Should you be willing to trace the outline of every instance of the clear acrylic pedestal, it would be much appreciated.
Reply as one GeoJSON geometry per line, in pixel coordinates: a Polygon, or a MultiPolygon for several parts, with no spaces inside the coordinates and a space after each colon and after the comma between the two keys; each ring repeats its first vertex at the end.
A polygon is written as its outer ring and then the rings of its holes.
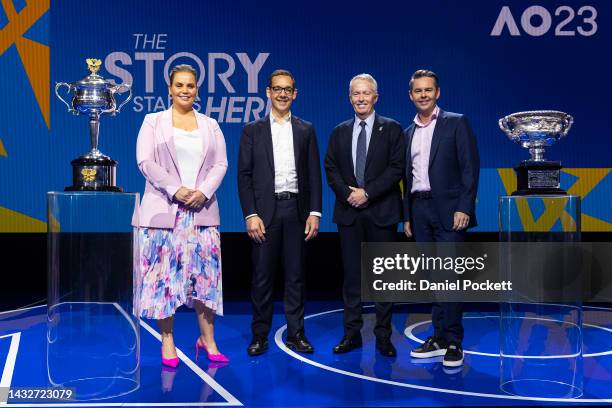
{"type": "MultiPolygon", "coordinates": [[[[582,326],[582,304],[580,298],[573,302],[551,303],[526,298],[517,293],[500,303],[500,389],[508,394],[536,398],[579,398],[583,392],[582,326]]],[[[580,242],[580,197],[571,195],[532,195],[528,196],[499,196],[499,228],[501,245],[505,242],[580,242]]],[[[511,275],[522,273],[511,265],[504,265],[505,277],[511,279],[511,275]]],[[[533,276],[533,286],[542,288],[544,276],[533,276]]],[[[538,256],[538,253],[530,253],[523,256],[538,256]]]]}
{"type": "Polygon", "coordinates": [[[138,241],[133,232],[132,217],[139,205],[139,193],[84,192],[49,192],[47,196],[48,212],[48,318],[46,362],[49,386],[74,388],[76,401],[94,401],[125,395],[140,387],[140,355],[139,318],[132,313],[134,300],[133,281],[138,241]]]}

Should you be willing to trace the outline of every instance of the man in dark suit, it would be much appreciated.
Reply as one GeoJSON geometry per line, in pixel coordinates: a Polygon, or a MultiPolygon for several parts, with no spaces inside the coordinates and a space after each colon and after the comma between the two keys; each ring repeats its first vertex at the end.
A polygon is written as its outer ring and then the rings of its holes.
{"type": "Polygon", "coordinates": [[[315,131],[311,124],[292,115],[290,109],[297,96],[294,77],[287,70],[276,70],[271,74],[266,93],[271,102],[271,113],[262,119],[249,123],[243,128],[239,152],[238,184],[240,200],[248,234],[253,242],[253,275],[251,292],[253,308],[252,331],[253,338],[247,349],[248,354],[252,356],[264,353],[267,349],[273,313],[272,299],[274,276],[279,260],[283,261],[285,281],[284,305],[288,329],[285,343],[289,348],[302,353],[312,353],[314,349],[304,334],[304,243],[315,237],[318,233],[321,214],[321,175],[319,155],[315,131]]]}
{"type": "MultiPolygon", "coordinates": [[[[401,220],[401,192],[399,184],[404,171],[404,143],[401,127],[398,122],[375,114],[374,107],[378,99],[377,83],[370,74],[359,74],[350,81],[349,98],[356,115],[349,120],[338,125],[332,132],[325,160],[327,180],[336,197],[333,220],[337,224],[340,240],[344,272],[343,294],[344,306],[344,337],[333,349],[333,353],[345,353],[363,345],[360,331],[362,327],[360,263],[361,243],[366,241],[391,242],[396,238],[397,225],[401,220]]],[[[397,353],[391,341],[391,303],[375,303],[376,323],[374,331],[376,338],[376,347],[382,355],[393,357],[397,353]]]]}
{"type": "MultiPolygon", "coordinates": [[[[411,76],[409,96],[418,110],[413,122],[405,131],[406,145],[406,165],[404,207],[404,232],[409,237],[413,236],[417,242],[464,242],[467,228],[476,226],[475,205],[479,175],[479,157],[475,136],[465,115],[442,111],[437,105],[440,92],[437,74],[427,70],[418,70],[411,76]]],[[[463,363],[463,351],[461,345],[463,337],[462,308],[460,303],[433,303],[432,308],[432,320],[435,334],[428,338],[423,345],[410,351],[413,358],[429,358],[443,355],[444,367],[460,367],[463,363]]]]}

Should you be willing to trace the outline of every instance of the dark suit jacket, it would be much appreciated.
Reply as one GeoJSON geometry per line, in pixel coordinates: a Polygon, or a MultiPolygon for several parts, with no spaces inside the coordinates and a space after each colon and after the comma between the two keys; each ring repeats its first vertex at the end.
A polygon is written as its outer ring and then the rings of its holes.
{"type": "MultiPolygon", "coordinates": [[[[272,138],[269,114],[265,117],[244,126],[240,142],[238,166],[238,185],[240,201],[244,217],[257,213],[267,227],[271,221],[276,207],[274,179],[275,174],[272,138]]],[[[292,115],[291,119],[295,160],[298,182],[298,209],[300,218],[305,221],[311,211],[322,212],[321,181],[321,173],[318,147],[314,128],[311,124],[292,115]]]]}
{"type": "Polygon", "coordinates": [[[381,226],[388,226],[400,222],[402,210],[400,183],[404,172],[404,142],[401,127],[399,123],[391,119],[376,115],[366,159],[364,188],[368,195],[369,205],[364,209],[357,209],[353,207],[346,201],[351,191],[349,186],[356,187],[357,183],[354,173],[354,165],[352,157],[352,139],[354,118],[340,124],[332,131],[325,160],[325,166],[328,183],[336,196],[333,218],[334,223],[342,225],[352,225],[359,211],[369,211],[376,225],[381,226]]]}
{"type": "MultiPolygon", "coordinates": [[[[480,165],[475,136],[467,119],[464,115],[440,110],[433,134],[429,162],[429,179],[434,203],[443,226],[447,230],[452,230],[454,213],[458,211],[466,213],[470,216],[469,228],[477,225],[475,210],[475,203],[478,185],[480,165]]],[[[404,132],[406,143],[406,164],[404,206],[404,221],[413,222],[410,212],[412,181],[413,183],[411,151],[412,140],[415,130],[415,126],[413,122],[404,132]]]]}

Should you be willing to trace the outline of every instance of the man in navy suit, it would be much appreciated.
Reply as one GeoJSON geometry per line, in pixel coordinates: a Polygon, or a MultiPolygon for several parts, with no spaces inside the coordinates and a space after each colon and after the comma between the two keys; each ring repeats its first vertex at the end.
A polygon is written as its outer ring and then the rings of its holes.
{"type": "MultiPolygon", "coordinates": [[[[333,349],[333,353],[345,353],[362,346],[361,327],[362,329],[360,263],[361,243],[366,241],[381,242],[393,242],[396,238],[397,225],[401,220],[402,206],[400,184],[404,170],[404,141],[400,124],[394,120],[380,116],[373,110],[378,98],[378,90],[376,80],[370,74],[360,74],[351,79],[349,87],[349,98],[355,113],[354,117],[338,125],[331,134],[325,161],[325,166],[328,183],[336,196],[333,221],[338,227],[344,271],[343,293],[344,307],[344,337],[333,349]]],[[[376,338],[376,347],[382,355],[393,357],[397,353],[391,341],[391,303],[375,303],[376,323],[374,331],[376,338]]]]}
{"type": "Polygon", "coordinates": [[[315,237],[318,233],[321,214],[321,175],[319,154],[315,132],[311,124],[291,114],[290,108],[297,95],[294,77],[288,70],[276,70],[271,74],[266,93],[271,102],[271,113],[259,120],[247,124],[243,129],[239,148],[238,175],[239,196],[248,234],[253,242],[253,273],[251,294],[253,307],[252,340],[247,349],[249,355],[253,356],[263,354],[268,348],[268,337],[271,327],[273,312],[272,300],[274,276],[279,260],[283,261],[285,281],[284,305],[288,331],[285,343],[290,349],[304,353],[312,353],[314,349],[306,337],[304,331],[304,243],[315,237]]]}
{"type": "MultiPolygon", "coordinates": [[[[479,157],[475,136],[465,115],[442,111],[436,104],[441,94],[437,75],[430,70],[418,70],[411,77],[409,95],[417,110],[413,123],[405,130],[406,146],[406,165],[404,207],[404,232],[409,237],[413,236],[417,242],[464,242],[467,228],[476,226],[475,205],[479,175],[479,157]]],[[[432,308],[432,320],[435,334],[428,338],[423,345],[410,351],[413,358],[429,358],[443,355],[444,367],[460,367],[463,363],[463,351],[461,345],[463,339],[462,308],[460,303],[433,303],[432,308]]]]}

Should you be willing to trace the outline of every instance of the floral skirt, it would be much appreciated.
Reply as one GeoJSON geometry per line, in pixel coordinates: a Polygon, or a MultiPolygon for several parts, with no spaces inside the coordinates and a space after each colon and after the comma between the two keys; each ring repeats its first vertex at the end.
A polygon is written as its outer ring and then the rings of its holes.
{"type": "Polygon", "coordinates": [[[192,308],[194,300],[198,300],[218,315],[223,315],[220,237],[219,229],[215,226],[204,227],[194,226],[194,213],[179,206],[174,229],[143,228],[139,230],[139,275],[135,284],[135,299],[134,306],[141,308],[135,313],[142,317],[157,319],[163,319],[173,315],[178,307],[184,304],[192,308]]]}

